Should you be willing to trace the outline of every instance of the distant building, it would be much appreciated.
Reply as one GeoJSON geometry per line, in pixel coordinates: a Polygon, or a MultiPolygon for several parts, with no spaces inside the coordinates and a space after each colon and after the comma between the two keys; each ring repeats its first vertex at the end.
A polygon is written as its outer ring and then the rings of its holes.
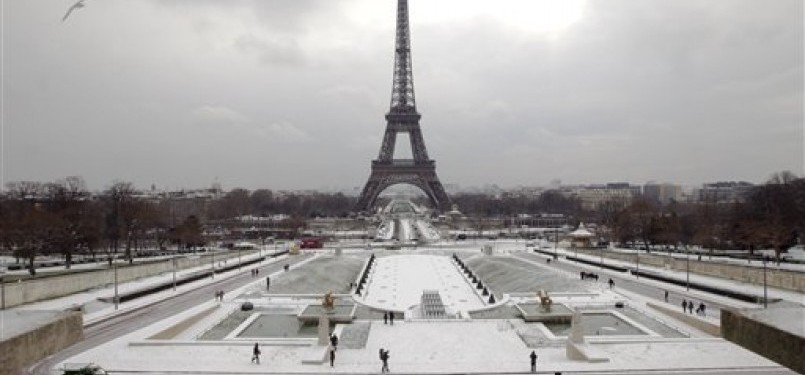
{"type": "Polygon", "coordinates": [[[643,196],[646,198],[662,205],[666,205],[674,201],[679,202],[682,197],[682,190],[681,186],[668,183],[663,183],[659,184],[653,183],[648,183],[643,186],[643,196]]]}
{"type": "Polygon", "coordinates": [[[597,209],[603,204],[609,202],[613,202],[624,205],[628,204],[631,199],[641,194],[641,187],[637,185],[630,185],[629,183],[619,182],[617,183],[610,183],[604,184],[569,187],[563,187],[561,191],[567,196],[574,197],[580,200],[584,209],[593,210],[597,209]]]}
{"type": "Polygon", "coordinates": [[[741,202],[745,201],[747,196],[754,186],[754,185],[748,182],[738,182],[730,181],[728,182],[717,182],[704,184],[701,189],[696,190],[694,195],[700,203],[726,203],[741,202]]]}

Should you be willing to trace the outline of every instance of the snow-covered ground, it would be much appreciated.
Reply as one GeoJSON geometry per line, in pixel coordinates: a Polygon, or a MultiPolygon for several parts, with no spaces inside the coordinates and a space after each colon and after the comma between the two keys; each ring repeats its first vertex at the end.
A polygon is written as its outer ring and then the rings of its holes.
{"type": "Polygon", "coordinates": [[[423,290],[437,290],[449,314],[480,308],[485,305],[476,292],[474,287],[470,284],[449,257],[429,255],[394,255],[378,258],[371,274],[368,290],[362,297],[356,297],[360,302],[381,310],[389,310],[404,312],[419,304],[423,290]]]}
{"type": "MultiPolygon", "coordinates": [[[[532,252],[522,240],[476,241],[442,241],[413,250],[370,250],[378,255],[363,296],[353,295],[353,302],[365,309],[405,311],[392,326],[368,314],[352,324],[361,328],[363,344],[356,347],[338,347],[334,369],[325,363],[310,364],[306,361],[317,355],[322,358],[323,348],[301,339],[292,344],[271,338],[245,339],[232,336],[219,340],[196,340],[201,333],[236,311],[244,299],[277,307],[290,303],[319,303],[310,295],[328,289],[338,291],[327,283],[346,288],[371,251],[359,246],[341,246],[342,256],[326,249],[309,255],[292,271],[271,273],[273,293],[295,293],[307,297],[263,294],[264,284],[262,277],[228,294],[223,302],[206,301],[193,308],[82,353],[66,361],[70,363],[97,363],[112,372],[212,372],[234,374],[261,373],[373,373],[379,370],[378,348],[390,349],[390,367],[393,372],[442,373],[473,372],[478,373],[527,372],[528,354],[534,349],[539,356],[538,369],[544,372],[617,372],[696,369],[728,372],[732,369],[781,370],[778,365],[729,342],[713,337],[648,307],[648,303],[662,305],[661,296],[649,297],[618,288],[609,291],[604,283],[587,283],[578,288],[577,275],[553,268],[532,252]],[[591,306],[611,311],[615,301],[626,301],[628,306],[646,319],[654,320],[684,333],[673,338],[651,335],[641,337],[589,336],[590,350],[610,361],[601,363],[568,360],[562,341],[524,337],[541,331],[540,323],[525,323],[519,317],[472,319],[464,313],[457,320],[454,313],[482,309],[485,303],[449,257],[455,252],[484,277],[484,284],[497,286],[508,299],[494,308],[513,309],[511,303],[535,303],[533,291],[548,283],[555,301],[570,306],[591,306]],[[437,289],[452,318],[448,320],[420,320],[413,312],[424,289],[437,289]],[[213,312],[171,339],[154,340],[150,337],[209,309],[213,312]],[[251,348],[255,341],[262,343],[262,364],[250,364],[251,348]],[[479,248],[488,243],[492,245],[494,256],[482,255],[479,248]]],[[[136,308],[227,276],[218,274],[215,280],[208,279],[124,303],[115,311],[113,305],[96,302],[98,297],[109,297],[112,286],[53,300],[36,303],[13,309],[16,314],[29,310],[61,310],[73,306],[85,306],[85,324],[136,308]]],[[[378,230],[378,236],[390,240],[395,233],[427,235],[431,230],[438,236],[438,231],[424,221],[405,217],[398,218],[402,228],[395,228],[395,219],[386,219],[378,230]]],[[[762,294],[762,286],[691,274],[691,281],[762,294]]],[[[121,292],[171,280],[171,272],[119,285],[121,292]]],[[[704,292],[689,291],[691,296],[738,308],[757,306],[704,292]]],[[[802,307],[804,294],[769,288],[768,295],[802,307]]],[[[640,265],[641,268],[683,279],[686,273],[640,265]]],[[[679,289],[656,281],[634,278],[633,282],[679,289]]],[[[717,317],[711,316],[705,318],[693,317],[717,325],[717,317]]],[[[347,325],[337,324],[335,332],[345,332],[347,325]]],[[[558,254],[574,254],[571,250],[558,248],[558,254]]],[[[614,271],[594,269],[604,277],[614,271]]],[[[632,266],[626,262],[604,260],[608,263],[632,266]]],[[[255,265],[228,273],[246,272],[255,265]]],[[[585,257],[598,262],[599,257],[585,257]]],[[[198,271],[191,268],[180,273],[198,271]]],[[[791,319],[787,314],[778,319],[791,319]]]]}
{"type": "MultiPolygon", "coordinates": [[[[404,320],[388,325],[377,319],[363,321],[366,328],[365,345],[357,348],[339,347],[333,369],[326,363],[311,364],[302,362],[323,351],[322,347],[284,343],[273,340],[232,338],[215,341],[196,341],[189,334],[173,340],[148,340],[149,337],[206,309],[216,308],[218,317],[238,309],[239,302],[236,291],[228,294],[237,296],[220,303],[209,301],[166,320],[112,341],[71,358],[68,362],[96,362],[111,371],[217,372],[235,374],[260,373],[368,373],[379,371],[378,348],[390,349],[390,370],[397,373],[444,373],[467,372],[481,373],[524,372],[528,371],[528,355],[533,349],[539,354],[538,367],[540,371],[618,372],[691,369],[728,371],[732,369],[779,370],[779,365],[724,340],[707,336],[680,322],[672,323],[693,334],[690,338],[665,338],[654,336],[621,338],[606,336],[588,338],[590,350],[610,361],[595,363],[567,359],[564,345],[529,345],[520,336],[521,321],[505,319],[404,320]],[[251,348],[255,341],[262,343],[262,360],[260,365],[250,363],[251,348]]],[[[472,291],[451,262],[448,254],[439,255],[438,247],[416,251],[391,251],[379,253],[368,287],[367,300],[358,302],[401,311],[418,303],[422,288],[439,289],[447,304],[455,305],[455,299],[471,299],[472,291]]],[[[640,310],[647,297],[624,293],[601,292],[603,302],[626,298],[640,310]]],[[[473,246],[455,250],[480,262],[484,259],[473,246]]],[[[559,298],[567,303],[582,298],[571,293],[559,298]]],[[[345,254],[367,254],[358,249],[344,249],[345,254]]],[[[516,255],[519,250],[504,250],[500,256],[516,255]]],[[[245,292],[263,281],[257,281],[241,288],[245,292]]],[[[654,313],[657,319],[672,320],[668,317],[654,313]]],[[[338,325],[335,332],[341,332],[345,325],[338,325]]],[[[276,273],[271,279],[281,278],[283,273],[276,273]]],[[[532,298],[521,296],[516,300],[532,298]]],[[[304,264],[298,271],[304,272],[304,264]]]]}

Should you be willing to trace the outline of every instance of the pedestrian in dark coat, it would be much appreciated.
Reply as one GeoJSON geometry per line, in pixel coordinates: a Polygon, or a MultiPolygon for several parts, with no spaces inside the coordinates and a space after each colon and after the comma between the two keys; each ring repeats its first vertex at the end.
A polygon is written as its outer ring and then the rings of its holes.
{"type": "Polygon", "coordinates": [[[693,307],[694,303],[691,301],[688,305],[688,309],[690,314],[693,314],[693,307]]]}
{"type": "Polygon", "coordinates": [[[255,343],[254,347],[253,348],[253,355],[251,361],[252,363],[256,363],[258,364],[260,363],[260,359],[259,357],[261,353],[258,343],[255,343]]]}
{"type": "Polygon", "coordinates": [[[701,312],[702,316],[706,316],[706,305],[703,303],[701,303],[700,308],[701,308],[701,312]]]}
{"type": "Polygon", "coordinates": [[[533,349],[529,356],[530,357],[531,371],[532,373],[536,372],[536,365],[537,355],[533,349]]]}
{"type": "Polygon", "coordinates": [[[686,300],[683,299],[682,303],[683,313],[686,312],[688,304],[686,300]]]}
{"type": "Polygon", "coordinates": [[[266,285],[267,291],[269,290],[270,286],[270,278],[268,275],[266,278],[266,285]]]}
{"type": "Polygon", "coordinates": [[[665,290],[664,293],[664,298],[665,302],[669,302],[668,301],[669,294],[667,290],[665,290]]]}
{"type": "Polygon", "coordinates": [[[334,334],[333,333],[330,337],[330,341],[334,351],[337,350],[338,341],[338,337],[334,334]]]}
{"type": "Polygon", "coordinates": [[[392,325],[393,325],[394,319],[394,313],[395,312],[391,311],[389,313],[389,324],[392,325]]]}
{"type": "Polygon", "coordinates": [[[329,351],[330,359],[330,363],[331,367],[334,367],[335,351],[335,347],[331,347],[329,351]]]}
{"type": "Polygon", "coordinates": [[[383,316],[384,322],[384,324],[388,324],[388,312],[384,312],[383,316]]]}
{"type": "Polygon", "coordinates": [[[610,290],[614,285],[614,280],[610,278],[608,282],[610,290]]]}
{"type": "Polygon", "coordinates": [[[381,371],[382,373],[386,373],[390,371],[389,368],[388,364],[389,354],[389,350],[385,350],[381,348],[380,351],[380,358],[382,362],[382,366],[381,371]]]}

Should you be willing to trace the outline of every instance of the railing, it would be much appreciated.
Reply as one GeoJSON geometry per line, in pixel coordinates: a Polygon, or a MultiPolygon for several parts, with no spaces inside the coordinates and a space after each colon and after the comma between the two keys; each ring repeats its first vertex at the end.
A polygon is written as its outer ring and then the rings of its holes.
{"type": "Polygon", "coordinates": [[[391,160],[373,160],[373,166],[382,166],[405,167],[430,166],[434,165],[434,160],[426,160],[404,159],[395,159],[391,160]]]}

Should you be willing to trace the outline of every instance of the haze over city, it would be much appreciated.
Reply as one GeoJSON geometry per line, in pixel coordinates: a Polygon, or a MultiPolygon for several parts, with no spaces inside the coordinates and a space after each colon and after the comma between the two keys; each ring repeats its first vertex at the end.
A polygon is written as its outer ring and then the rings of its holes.
{"type": "MultiPolygon", "coordinates": [[[[382,140],[391,87],[394,28],[394,3],[369,0],[219,1],[160,0],[156,1],[91,0],[61,21],[73,0],[3,1],[2,182],[25,180],[49,181],[70,175],[81,175],[92,189],[102,189],[118,178],[142,187],[203,187],[219,180],[226,187],[293,189],[363,185],[382,140]]],[[[781,169],[803,173],[803,4],[800,0],[658,1],[411,0],[413,66],[422,132],[443,184],[545,185],[555,178],[567,183],[671,181],[682,185],[730,179],[761,182],[781,169]]]]}

